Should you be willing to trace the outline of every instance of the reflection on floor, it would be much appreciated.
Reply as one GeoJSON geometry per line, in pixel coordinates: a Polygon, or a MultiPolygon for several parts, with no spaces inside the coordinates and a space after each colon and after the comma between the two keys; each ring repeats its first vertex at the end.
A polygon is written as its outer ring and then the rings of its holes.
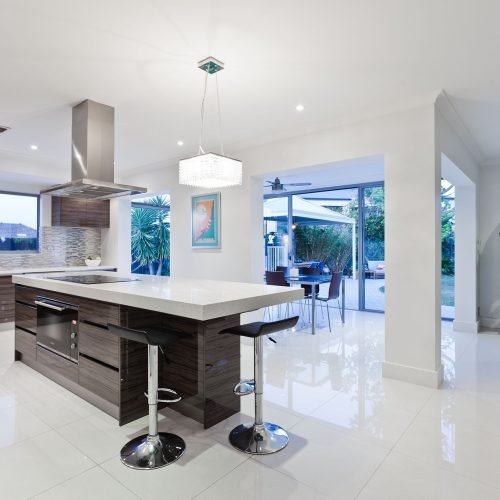
{"type": "MultiPolygon", "coordinates": [[[[500,336],[494,332],[477,335],[452,333],[450,323],[443,323],[443,359],[447,383],[439,391],[382,378],[384,315],[348,311],[346,325],[341,327],[336,316],[333,334],[323,327],[314,338],[307,329],[276,334],[277,344],[265,342],[265,417],[287,428],[291,438],[288,448],[275,455],[253,459],[230,448],[227,441],[228,431],[252,412],[252,397],[243,398],[243,413],[205,432],[198,424],[171,411],[163,411],[159,429],[175,431],[187,440],[187,452],[176,464],[153,472],[134,471],[121,465],[117,456],[121,446],[132,436],[146,430],[145,418],[120,428],[113,419],[20,363],[12,363],[13,332],[0,332],[0,444],[1,498],[6,500],[36,498],[55,500],[157,498],[230,500],[241,499],[420,499],[500,499],[500,336]]],[[[252,347],[246,340],[241,347],[243,376],[252,376],[252,347]]]]}

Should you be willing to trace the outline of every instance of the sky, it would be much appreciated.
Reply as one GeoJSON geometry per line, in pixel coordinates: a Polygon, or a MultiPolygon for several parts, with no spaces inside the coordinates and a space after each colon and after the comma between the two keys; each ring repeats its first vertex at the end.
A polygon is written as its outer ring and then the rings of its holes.
{"type": "Polygon", "coordinates": [[[18,223],[23,224],[33,229],[37,229],[37,197],[13,195],[0,193],[0,222],[7,223],[18,223]]]}

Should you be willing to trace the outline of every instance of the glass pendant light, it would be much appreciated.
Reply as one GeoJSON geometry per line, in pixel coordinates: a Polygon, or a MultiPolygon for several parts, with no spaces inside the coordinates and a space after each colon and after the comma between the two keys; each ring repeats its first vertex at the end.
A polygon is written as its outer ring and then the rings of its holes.
{"type": "Polygon", "coordinates": [[[211,189],[216,188],[228,187],[242,184],[242,162],[224,155],[222,136],[222,127],[217,72],[224,68],[224,64],[215,58],[209,57],[199,62],[198,67],[205,72],[205,82],[204,91],[201,108],[201,127],[198,154],[192,157],[180,160],[179,165],[179,183],[190,186],[207,188],[211,189]],[[205,106],[205,102],[208,80],[208,76],[215,73],[216,84],[217,104],[219,123],[220,145],[221,153],[205,152],[202,146],[205,106]]]}

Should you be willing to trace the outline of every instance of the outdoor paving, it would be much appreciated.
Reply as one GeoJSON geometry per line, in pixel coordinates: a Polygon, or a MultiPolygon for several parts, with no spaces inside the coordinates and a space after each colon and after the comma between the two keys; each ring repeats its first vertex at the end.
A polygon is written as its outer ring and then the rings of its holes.
{"type": "MultiPolygon", "coordinates": [[[[381,311],[385,310],[385,296],[383,291],[385,286],[385,279],[365,279],[365,305],[366,309],[381,311]]],[[[346,309],[358,309],[359,305],[358,293],[359,285],[359,281],[348,278],[345,280],[346,302],[346,309]]],[[[455,315],[455,306],[443,305],[441,307],[441,317],[447,319],[454,319],[455,315]]],[[[321,295],[327,295],[329,283],[327,283],[320,286],[321,295]]]]}

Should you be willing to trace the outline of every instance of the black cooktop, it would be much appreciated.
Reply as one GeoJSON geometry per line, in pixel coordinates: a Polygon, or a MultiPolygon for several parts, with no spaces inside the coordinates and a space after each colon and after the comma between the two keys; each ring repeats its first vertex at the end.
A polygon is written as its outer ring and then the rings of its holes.
{"type": "Polygon", "coordinates": [[[140,281],[139,279],[133,278],[117,277],[97,275],[72,275],[74,276],[53,277],[47,278],[49,279],[70,282],[82,284],[100,284],[122,282],[140,281]]]}

